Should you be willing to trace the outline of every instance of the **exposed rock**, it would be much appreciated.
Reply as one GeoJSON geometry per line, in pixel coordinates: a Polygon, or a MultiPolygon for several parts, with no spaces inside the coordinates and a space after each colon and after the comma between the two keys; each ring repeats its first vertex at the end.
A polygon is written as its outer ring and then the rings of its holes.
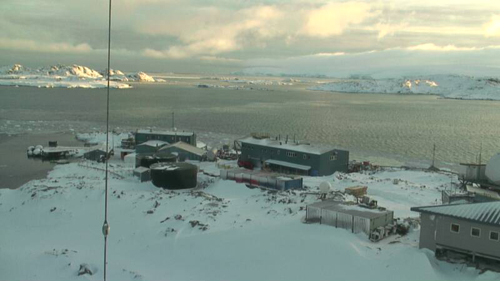
{"type": "Polygon", "coordinates": [[[87,274],[89,275],[93,275],[93,274],[92,270],[91,270],[89,265],[84,263],[85,264],[80,264],[80,267],[78,272],[78,276],[79,276],[87,274]]]}

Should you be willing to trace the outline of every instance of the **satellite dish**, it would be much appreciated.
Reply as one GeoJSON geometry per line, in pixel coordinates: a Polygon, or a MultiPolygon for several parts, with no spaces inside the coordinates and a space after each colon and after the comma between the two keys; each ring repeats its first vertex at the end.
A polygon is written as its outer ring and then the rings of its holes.
{"type": "Polygon", "coordinates": [[[332,186],[331,185],[329,182],[322,182],[319,187],[321,195],[322,194],[327,194],[330,190],[332,186]]]}

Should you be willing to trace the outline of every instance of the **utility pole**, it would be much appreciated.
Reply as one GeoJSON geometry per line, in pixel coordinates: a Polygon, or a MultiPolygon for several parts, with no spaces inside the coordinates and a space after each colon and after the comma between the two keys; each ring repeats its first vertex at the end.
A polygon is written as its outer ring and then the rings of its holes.
{"type": "Polygon", "coordinates": [[[172,130],[175,130],[175,119],[174,112],[172,112],[172,130]]]}
{"type": "Polygon", "coordinates": [[[430,167],[435,167],[435,156],[436,146],[434,142],[433,149],[433,153],[432,166],[430,167]]]}
{"type": "Polygon", "coordinates": [[[482,158],[481,160],[482,154],[482,140],[480,143],[479,157],[478,160],[477,172],[477,176],[476,180],[479,181],[480,179],[480,174],[481,166],[482,158]]]}

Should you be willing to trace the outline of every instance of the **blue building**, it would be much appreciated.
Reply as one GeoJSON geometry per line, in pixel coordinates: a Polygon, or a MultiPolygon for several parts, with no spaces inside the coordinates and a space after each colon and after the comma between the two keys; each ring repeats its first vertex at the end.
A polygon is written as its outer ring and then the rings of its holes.
{"type": "Polygon", "coordinates": [[[260,167],[277,172],[284,173],[302,175],[319,176],[330,175],[337,171],[344,172],[348,172],[349,152],[344,150],[340,150],[327,146],[314,145],[292,141],[278,139],[249,137],[237,141],[241,143],[241,154],[239,158],[239,164],[248,167],[250,162],[252,167],[260,167]]]}

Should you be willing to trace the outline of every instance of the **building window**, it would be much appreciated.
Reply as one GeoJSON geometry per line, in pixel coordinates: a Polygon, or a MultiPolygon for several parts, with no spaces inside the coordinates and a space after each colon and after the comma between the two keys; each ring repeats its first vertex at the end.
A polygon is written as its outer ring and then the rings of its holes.
{"type": "Polygon", "coordinates": [[[280,150],[277,150],[277,155],[280,155],[280,150]]]}
{"type": "Polygon", "coordinates": [[[490,240],[497,241],[499,241],[499,232],[490,231],[490,240]]]}
{"type": "Polygon", "coordinates": [[[337,153],[335,152],[331,154],[330,157],[330,161],[338,160],[337,159],[337,153]]]}
{"type": "Polygon", "coordinates": [[[481,231],[479,228],[472,227],[471,230],[471,236],[476,237],[480,237],[481,231]]]}
{"type": "Polygon", "coordinates": [[[451,232],[455,233],[459,233],[460,227],[460,225],[458,224],[453,224],[452,222],[451,227],[451,232]]]}
{"type": "Polygon", "coordinates": [[[306,154],[303,154],[303,159],[305,160],[310,159],[310,156],[306,154]]]}
{"type": "Polygon", "coordinates": [[[297,153],[295,152],[286,152],[286,155],[289,157],[297,157],[297,153]]]}

